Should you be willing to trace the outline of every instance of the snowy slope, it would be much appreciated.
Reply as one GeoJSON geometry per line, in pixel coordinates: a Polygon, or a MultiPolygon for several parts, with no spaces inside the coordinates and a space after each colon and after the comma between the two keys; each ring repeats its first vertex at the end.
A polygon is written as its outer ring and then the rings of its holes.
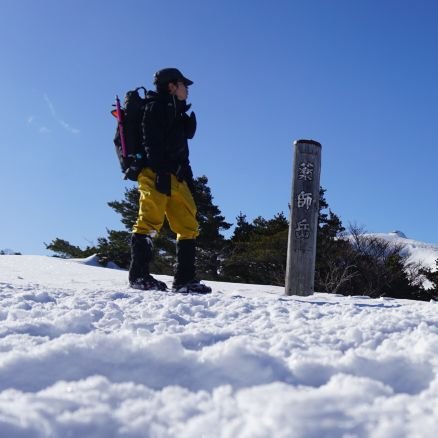
{"type": "Polygon", "coordinates": [[[421,262],[434,270],[436,269],[436,261],[438,258],[438,245],[422,242],[407,238],[405,234],[399,231],[395,231],[387,234],[381,233],[372,234],[372,235],[389,241],[395,244],[403,246],[403,253],[406,254],[411,262],[421,262]]]}
{"type": "MultiPolygon", "coordinates": [[[[365,234],[365,236],[376,237],[388,241],[395,245],[402,247],[401,255],[407,256],[407,263],[420,263],[422,266],[427,267],[435,271],[437,266],[438,254],[438,245],[409,239],[402,231],[395,231],[390,233],[375,233],[365,234]]],[[[433,284],[428,280],[425,277],[422,284],[425,289],[433,288],[433,284]]]]}
{"type": "MultiPolygon", "coordinates": [[[[126,272],[96,267],[87,264],[39,256],[0,256],[0,437],[230,437],[435,437],[438,429],[438,303],[318,294],[308,297],[285,297],[282,288],[209,282],[215,292],[209,296],[186,296],[162,292],[144,293],[127,289],[126,272]]],[[[159,277],[170,283],[170,277],[159,277]]]]}

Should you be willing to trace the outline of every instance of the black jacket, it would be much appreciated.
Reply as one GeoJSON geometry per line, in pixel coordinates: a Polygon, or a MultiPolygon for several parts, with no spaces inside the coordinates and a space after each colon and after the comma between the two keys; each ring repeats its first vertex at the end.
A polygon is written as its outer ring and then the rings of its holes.
{"type": "Polygon", "coordinates": [[[183,167],[190,171],[188,140],[194,136],[196,129],[196,120],[193,112],[190,116],[186,113],[190,107],[185,101],[179,101],[176,97],[166,94],[158,94],[149,90],[147,97],[147,102],[144,114],[142,127],[143,129],[143,145],[146,156],[146,166],[151,168],[156,172],[167,172],[175,174],[183,167]]]}

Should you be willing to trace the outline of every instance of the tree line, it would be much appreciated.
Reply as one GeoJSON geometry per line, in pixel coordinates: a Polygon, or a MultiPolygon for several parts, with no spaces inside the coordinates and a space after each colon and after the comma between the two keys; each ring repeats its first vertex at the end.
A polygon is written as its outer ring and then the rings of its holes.
{"type": "MultiPolygon", "coordinates": [[[[383,239],[367,234],[358,226],[350,225],[347,231],[339,217],[330,209],[325,196],[325,190],[321,188],[317,238],[317,253],[315,279],[315,290],[319,292],[332,292],[346,295],[361,294],[373,297],[383,296],[423,300],[438,299],[438,258],[436,272],[420,264],[409,262],[402,245],[396,245],[383,239]],[[423,286],[427,278],[430,285],[427,289],[423,286]]],[[[288,220],[283,212],[278,213],[268,220],[260,216],[251,221],[241,212],[236,219],[232,236],[226,239],[222,233],[234,226],[225,220],[218,206],[214,204],[207,177],[195,177],[193,193],[197,205],[200,234],[197,240],[198,251],[196,263],[199,279],[284,286],[288,236],[288,220]]],[[[137,217],[139,193],[136,187],[125,189],[123,200],[108,202],[109,206],[120,215],[124,230],[107,230],[107,237],[98,237],[96,245],[80,248],[61,238],[56,238],[45,246],[57,256],[67,258],[82,258],[96,254],[102,266],[114,261],[119,267],[127,269],[130,261],[130,237],[132,227],[137,217]]],[[[154,242],[155,257],[150,271],[159,274],[172,275],[175,261],[175,237],[166,222],[154,242]]]]}
{"type": "Polygon", "coordinates": [[[0,251],[0,255],[23,255],[19,252],[17,252],[11,249],[3,249],[1,250],[0,251]]]}

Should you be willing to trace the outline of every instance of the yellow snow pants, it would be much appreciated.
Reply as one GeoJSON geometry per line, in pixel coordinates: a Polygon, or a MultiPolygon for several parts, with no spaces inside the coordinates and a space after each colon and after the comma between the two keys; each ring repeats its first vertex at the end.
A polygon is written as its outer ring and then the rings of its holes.
{"type": "Polygon", "coordinates": [[[140,197],[138,218],[133,228],[133,233],[152,235],[156,235],[160,230],[163,224],[165,216],[167,217],[171,230],[177,234],[177,240],[182,240],[195,239],[199,234],[199,226],[196,216],[197,209],[191,192],[186,182],[179,182],[174,175],[171,175],[171,196],[168,196],[156,190],[155,185],[155,180],[156,174],[149,168],[144,168],[141,172],[138,178],[140,197]]]}

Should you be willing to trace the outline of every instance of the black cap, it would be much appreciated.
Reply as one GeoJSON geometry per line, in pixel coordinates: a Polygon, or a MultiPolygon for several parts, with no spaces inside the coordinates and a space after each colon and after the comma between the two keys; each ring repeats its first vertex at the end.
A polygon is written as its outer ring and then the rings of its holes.
{"type": "Polygon", "coordinates": [[[192,85],[193,81],[183,76],[183,75],[178,69],[174,68],[165,68],[158,71],[154,74],[154,82],[153,80],[154,85],[165,85],[173,81],[182,81],[187,86],[192,85]]]}

